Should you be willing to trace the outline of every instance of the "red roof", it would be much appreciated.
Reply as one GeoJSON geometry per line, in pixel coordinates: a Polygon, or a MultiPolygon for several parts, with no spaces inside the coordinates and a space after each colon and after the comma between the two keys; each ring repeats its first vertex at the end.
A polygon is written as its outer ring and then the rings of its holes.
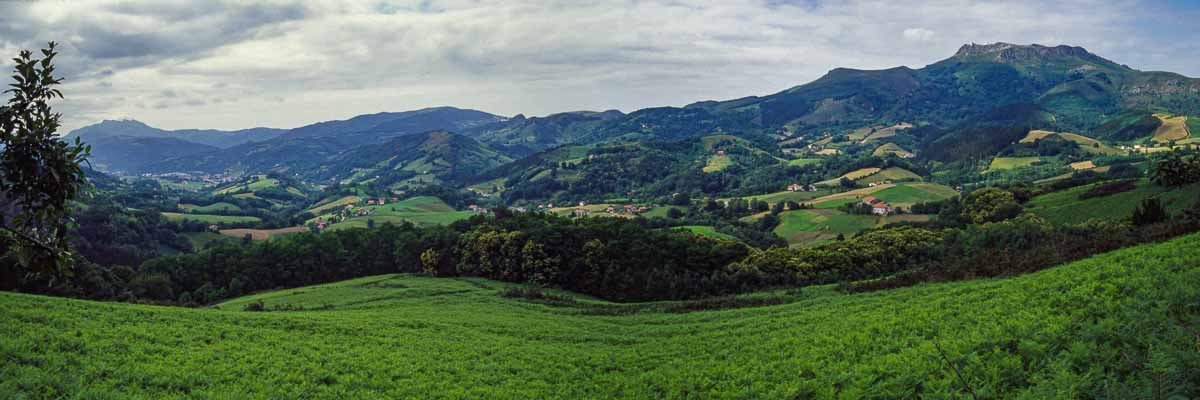
{"type": "Polygon", "coordinates": [[[869,203],[870,204],[874,204],[881,201],[881,200],[873,196],[869,196],[864,198],[863,197],[863,202],[869,203]]]}

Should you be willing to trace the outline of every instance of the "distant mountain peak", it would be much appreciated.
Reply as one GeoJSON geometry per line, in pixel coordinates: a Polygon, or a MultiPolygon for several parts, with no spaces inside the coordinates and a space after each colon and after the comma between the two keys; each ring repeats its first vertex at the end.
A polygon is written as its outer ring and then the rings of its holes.
{"type": "Polygon", "coordinates": [[[980,44],[972,43],[963,45],[952,58],[957,59],[984,59],[990,61],[1005,63],[1056,60],[1074,58],[1092,62],[1117,65],[1111,61],[1098,56],[1081,47],[1064,45],[1052,46],[1045,46],[1037,44],[1021,45],[1002,42],[987,44],[980,44]]]}

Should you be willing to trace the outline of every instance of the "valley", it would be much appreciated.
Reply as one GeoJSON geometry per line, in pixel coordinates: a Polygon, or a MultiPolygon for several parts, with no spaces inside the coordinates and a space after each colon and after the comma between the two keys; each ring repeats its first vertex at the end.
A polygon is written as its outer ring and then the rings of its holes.
{"type": "Polygon", "coordinates": [[[1200,79],[1132,68],[1077,47],[972,43],[929,65],[871,70],[835,68],[814,80],[765,94],[663,107],[508,116],[452,105],[357,115],[284,129],[160,129],[131,119],[105,120],[56,137],[59,121],[46,102],[57,98],[53,48],[18,55],[13,97],[0,112],[0,182],[8,203],[0,230],[0,354],[0,398],[1189,398],[1199,395],[1200,302],[1200,203],[1200,79]]]}

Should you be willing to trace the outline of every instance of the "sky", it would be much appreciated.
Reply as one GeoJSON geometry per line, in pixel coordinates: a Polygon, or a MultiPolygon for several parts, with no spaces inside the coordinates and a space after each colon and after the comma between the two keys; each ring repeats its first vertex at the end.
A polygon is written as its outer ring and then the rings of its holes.
{"type": "Polygon", "coordinates": [[[22,49],[37,49],[52,40],[61,43],[57,71],[66,79],[61,89],[66,98],[53,105],[63,114],[64,132],[106,119],[136,119],[164,129],[237,129],[261,126],[287,128],[362,114],[448,105],[506,115],[538,116],[574,110],[633,110],[774,93],[818,78],[833,68],[883,69],[902,65],[917,68],[951,56],[962,44],[999,42],[1079,45],[1101,56],[1143,70],[1165,70],[1200,78],[1200,1],[906,1],[741,1],[608,1],[276,1],[272,0],[174,1],[0,0],[0,68],[11,69],[11,59],[22,49]]]}

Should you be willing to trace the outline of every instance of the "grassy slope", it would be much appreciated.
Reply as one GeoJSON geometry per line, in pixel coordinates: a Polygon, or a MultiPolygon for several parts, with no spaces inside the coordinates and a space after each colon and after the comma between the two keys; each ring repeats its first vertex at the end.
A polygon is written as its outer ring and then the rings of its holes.
{"type": "Polygon", "coordinates": [[[1107,219],[1120,219],[1129,217],[1143,199],[1158,195],[1169,211],[1178,212],[1184,208],[1192,206],[1196,200],[1200,198],[1200,184],[1195,184],[1171,190],[1152,184],[1147,180],[1139,180],[1137,189],[1107,196],[1079,200],[1077,196],[1094,185],[1087,185],[1057,192],[1050,193],[1036,197],[1027,204],[1030,211],[1052,222],[1063,223],[1080,223],[1092,218],[1107,219]]]}
{"type": "Polygon", "coordinates": [[[359,204],[363,199],[358,196],[347,196],[331,201],[319,203],[305,211],[317,214],[330,210],[337,207],[343,207],[348,204],[359,204]]]}
{"type": "Polygon", "coordinates": [[[366,206],[364,207],[373,210],[371,215],[350,218],[342,222],[331,225],[329,229],[343,229],[368,226],[369,220],[373,220],[377,224],[388,222],[399,224],[405,221],[420,225],[448,224],[461,219],[465,219],[476,214],[470,211],[456,211],[436,197],[424,196],[418,196],[393,203],[375,206],[366,206]]]}
{"type": "Polygon", "coordinates": [[[863,185],[871,183],[878,183],[885,180],[898,181],[918,181],[923,179],[921,176],[905,169],[896,167],[890,167],[882,170],[876,173],[857,180],[856,183],[863,185]]]}
{"type": "MultiPolygon", "coordinates": [[[[494,295],[501,284],[484,280],[383,276],[253,296],[269,305],[333,306],[333,310],[259,313],[89,302],[0,292],[0,317],[10,330],[0,337],[0,393],[29,398],[83,397],[92,398],[611,398],[969,398],[946,355],[979,398],[1130,398],[1128,384],[1148,392],[1162,370],[1176,380],[1200,380],[1192,330],[1200,319],[1195,293],[1200,281],[1200,234],[1162,244],[1138,247],[1015,278],[936,284],[850,296],[809,288],[805,299],[783,305],[678,314],[652,312],[611,316],[582,315],[579,307],[546,305],[494,295]]],[[[1195,386],[1180,386],[1175,393],[1185,398],[1197,395],[1195,386]]],[[[248,299],[239,299],[221,307],[237,311],[248,299]]]]}
{"type": "Polygon", "coordinates": [[[815,158],[798,158],[796,159],[792,159],[788,161],[788,165],[793,166],[804,166],[809,165],[818,164],[823,161],[823,159],[815,158]]]}
{"type": "Polygon", "coordinates": [[[223,222],[228,223],[259,222],[262,219],[252,216],[235,216],[221,215],[199,214],[183,214],[179,213],[163,212],[162,216],[167,219],[172,221],[191,220],[207,223],[219,223],[223,222]]]}
{"type": "Polygon", "coordinates": [[[991,162],[989,170],[994,170],[1011,169],[1023,167],[1031,165],[1041,159],[1040,157],[995,157],[991,162]]]}
{"type": "Polygon", "coordinates": [[[690,226],[681,226],[675,229],[681,229],[690,231],[698,235],[719,239],[737,241],[737,238],[728,234],[716,231],[712,226],[706,226],[692,225],[690,226]]]}
{"type": "Polygon", "coordinates": [[[203,214],[217,212],[239,212],[243,210],[237,205],[225,202],[219,202],[204,206],[200,206],[192,204],[181,204],[178,206],[186,211],[203,214]]]}

